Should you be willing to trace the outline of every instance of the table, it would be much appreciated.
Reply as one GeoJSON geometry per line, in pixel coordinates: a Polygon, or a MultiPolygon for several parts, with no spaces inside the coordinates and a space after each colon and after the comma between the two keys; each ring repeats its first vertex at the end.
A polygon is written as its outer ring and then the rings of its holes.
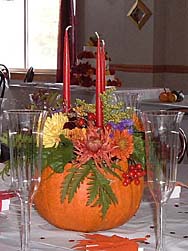
{"type": "MultiPolygon", "coordinates": [[[[44,251],[65,250],[63,251],[73,250],[72,246],[76,244],[76,240],[80,240],[82,237],[82,233],[58,229],[48,223],[38,215],[38,214],[33,207],[32,214],[32,225],[31,230],[32,250],[44,251]]],[[[167,226],[165,235],[167,248],[166,251],[183,251],[188,250],[188,189],[183,188],[182,190],[181,197],[177,199],[170,199],[167,206],[167,226]]],[[[100,231],[98,233],[110,236],[114,234],[124,237],[133,238],[150,236],[147,241],[147,244],[140,244],[140,247],[144,248],[144,251],[155,251],[155,231],[153,227],[154,226],[153,213],[155,207],[153,201],[149,199],[146,191],[144,195],[143,200],[139,209],[135,216],[127,223],[117,228],[105,231],[100,231]]],[[[18,200],[12,199],[10,210],[5,214],[9,217],[2,219],[0,217],[0,250],[15,251],[19,251],[19,236],[18,221],[19,215],[15,209],[19,208],[18,200]]],[[[188,182],[188,165],[180,165],[178,168],[178,180],[184,182],[188,182]]]]}
{"type": "MultiPolygon", "coordinates": [[[[8,100],[8,108],[14,108],[15,104],[14,103],[16,99],[16,108],[24,107],[24,106],[30,102],[29,98],[30,94],[34,92],[39,91],[39,89],[48,91],[49,92],[58,92],[62,95],[63,84],[61,83],[40,83],[38,82],[26,83],[19,81],[11,81],[11,82],[8,89],[6,89],[5,96],[8,100]],[[21,99],[19,98],[17,97],[21,97],[21,99]]],[[[71,104],[75,105],[74,104],[76,99],[78,98],[84,100],[88,103],[94,103],[95,101],[95,88],[94,86],[90,87],[86,87],[71,85],[71,104]]],[[[160,93],[160,92],[164,91],[163,88],[134,88],[118,87],[116,92],[133,92],[140,93],[142,99],[154,99],[158,97],[160,93]]],[[[106,88],[110,88],[112,87],[108,87],[106,88]]]]}
{"type": "Polygon", "coordinates": [[[185,95],[184,100],[180,102],[161,102],[158,98],[150,99],[142,99],[141,102],[141,106],[142,110],[145,110],[150,109],[148,110],[155,109],[185,109],[185,110],[188,109],[188,95],[185,95]]]}

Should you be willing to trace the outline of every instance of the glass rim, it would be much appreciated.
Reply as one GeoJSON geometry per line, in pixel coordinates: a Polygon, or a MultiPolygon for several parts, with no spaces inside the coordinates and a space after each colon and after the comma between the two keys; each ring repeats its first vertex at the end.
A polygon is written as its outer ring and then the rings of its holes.
{"type": "Polygon", "coordinates": [[[121,95],[136,95],[134,96],[138,95],[142,95],[141,94],[140,92],[130,92],[132,91],[128,92],[130,91],[124,91],[118,90],[113,92],[115,93],[114,94],[119,95],[123,94],[121,95]]]}
{"type": "Polygon", "coordinates": [[[18,113],[22,114],[26,113],[25,114],[29,113],[28,114],[46,113],[48,112],[46,110],[42,110],[38,109],[37,110],[25,109],[8,109],[10,110],[6,110],[3,112],[15,114],[17,113],[18,115],[18,113]]]}
{"type": "Polygon", "coordinates": [[[142,111],[142,114],[145,115],[161,116],[171,116],[185,114],[185,112],[176,110],[145,110],[147,111],[142,111]]]}

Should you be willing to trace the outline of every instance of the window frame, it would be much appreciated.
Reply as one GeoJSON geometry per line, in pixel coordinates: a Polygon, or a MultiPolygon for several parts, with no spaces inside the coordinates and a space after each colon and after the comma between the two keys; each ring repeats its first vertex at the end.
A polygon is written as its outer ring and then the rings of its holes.
{"type": "MultiPolygon", "coordinates": [[[[11,80],[19,80],[23,81],[27,72],[28,64],[28,53],[29,45],[28,40],[29,42],[28,35],[29,37],[28,28],[28,1],[30,0],[24,0],[24,42],[24,68],[11,68],[9,69],[11,77],[11,80]]],[[[34,81],[39,82],[56,82],[56,69],[34,69],[34,73],[35,73],[34,77],[34,81]]]]}
{"type": "MultiPolygon", "coordinates": [[[[41,69],[43,70],[38,69],[34,69],[34,77],[33,82],[50,82],[55,83],[56,81],[56,70],[52,69],[41,69]]],[[[27,70],[19,68],[10,68],[10,79],[13,80],[19,80],[24,81],[25,76],[27,72],[27,70]]]]}

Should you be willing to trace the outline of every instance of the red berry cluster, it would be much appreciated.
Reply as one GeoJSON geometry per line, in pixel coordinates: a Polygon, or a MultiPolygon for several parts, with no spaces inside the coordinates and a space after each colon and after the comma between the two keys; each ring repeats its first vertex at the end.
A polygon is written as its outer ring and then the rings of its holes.
{"type": "Polygon", "coordinates": [[[146,173],[144,169],[143,169],[141,164],[139,163],[135,164],[131,164],[126,172],[123,172],[122,176],[123,178],[123,185],[125,186],[127,186],[133,182],[133,180],[135,185],[139,185],[140,184],[140,180],[139,178],[144,176],[146,173]]]}
{"type": "Polygon", "coordinates": [[[88,112],[87,117],[83,118],[84,117],[77,118],[76,125],[77,127],[82,128],[87,127],[88,120],[89,121],[95,123],[96,121],[96,115],[93,113],[89,113],[88,112]]]}

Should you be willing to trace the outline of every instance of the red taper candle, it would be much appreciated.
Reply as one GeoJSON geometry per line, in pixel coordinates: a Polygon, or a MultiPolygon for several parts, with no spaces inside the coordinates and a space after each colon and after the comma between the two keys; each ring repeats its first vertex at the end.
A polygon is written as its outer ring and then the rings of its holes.
{"type": "Polygon", "coordinates": [[[101,79],[101,54],[100,39],[98,34],[96,31],[97,41],[97,47],[96,64],[96,126],[101,127],[103,126],[103,112],[101,99],[100,94],[102,93],[101,84],[102,80],[101,79]]]}
{"type": "Polygon", "coordinates": [[[102,41],[101,56],[101,91],[102,93],[105,92],[106,79],[105,75],[106,77],[106,71],[105,56],[105,43],[103,39],[102,41]]]}
{"type": "Polygon", "coordinates": [[[70,61],[69,46],[68,29],[72,27],[70,26],[69,26],[65,29],[64,42],[64,47],[63,64],[63,97],[65,105],[65,112],[69,112],[68,111],[70,108],[71,101],[70,86],[70,61]]]}

